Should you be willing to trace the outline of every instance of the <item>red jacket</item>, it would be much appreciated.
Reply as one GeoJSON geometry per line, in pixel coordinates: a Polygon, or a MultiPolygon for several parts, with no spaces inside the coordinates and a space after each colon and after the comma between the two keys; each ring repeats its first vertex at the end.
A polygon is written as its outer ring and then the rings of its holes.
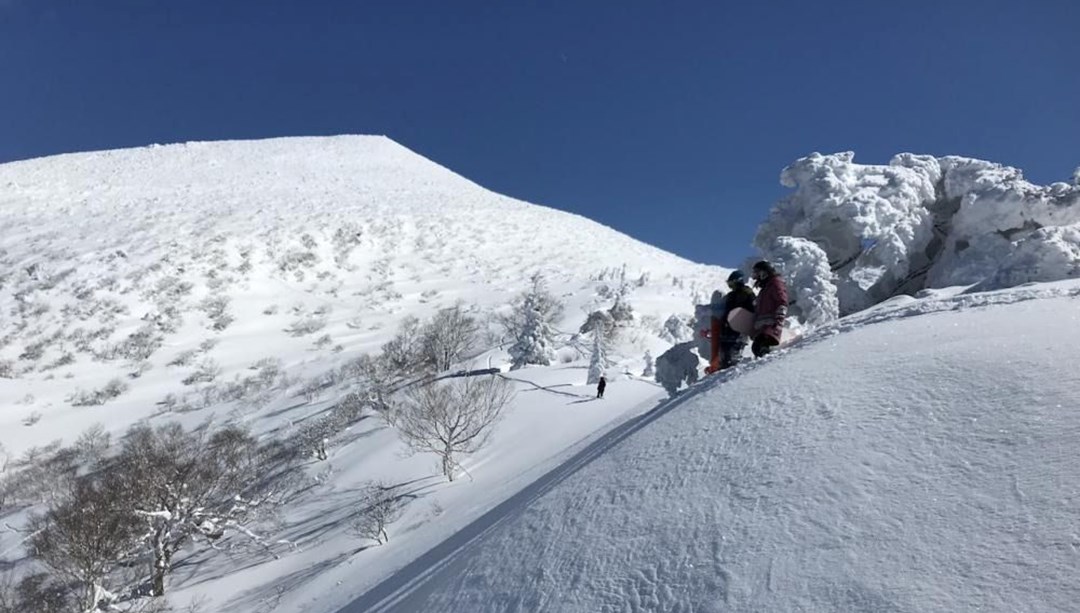
{"type": "Polygon", "coordinates": [[[787,314],[788,298],[786,286],[782,278],[778,275],[773,275],[763,282],[756,301],[754,326],[755,336],[763,334],[779,342],[781,338],[783,325],[787,314]]]}

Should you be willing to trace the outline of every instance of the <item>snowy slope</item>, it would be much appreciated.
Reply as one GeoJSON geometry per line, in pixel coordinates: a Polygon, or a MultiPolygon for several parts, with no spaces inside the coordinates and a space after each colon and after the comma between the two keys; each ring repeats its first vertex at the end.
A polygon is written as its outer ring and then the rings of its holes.
{"type": "Polygon", "coordinates": [[[838,322],[777,356],[711,380],[614,431],[415,566],[395,576],[345,611],[517,612],[534,611],[777,611],[1075,611],[1080,595],[1075,573],[1080,566],[1080,463],[1074,454],[1080,431],[1076,389],[1080,386],[1080,283],[1068,282],[982,294],[946,292],[921,300],[906,298],[838,322]]]}
{"type": "MultiPolygon", "coordinates": [[[[96,423],[118,437],[131,423],[179,421],[190,427],[208,420],[244,423],[263,439],[291,439],[306,424],[321,417],[353,388],[339,367],[382,346],[410,314],[425,319],[460,300],[490,333],[498,331],[493,318],[539,272],[566,306],[557,365],[510,372],[517,394],[487,448],[461,462],[468,477],[447,485],[433,456],[409,454],[394,429],[370,412],[332,442],[328,461],[309,460],[304,485],[273,524],[257,527],[268,548],[230,539],[219,550],[187,549],[168,588],[176,605],[200,599],[206,611],[333,611],[525,486],[610,425],[657,404],[663,393],[654,383],[640,380],[646,350],[657,355],[672,344],[664,323],[673,314],[687,320],[728,271],[688,262],[584,218],[494,194],[382,137],[349,136],[190,144],[67,155],[0,165],[0,466],[58,440],[67,445],[96,423]],[[585,383],[588,358],[571,339],[590,311],[612,307],[613,293],[625,277],[634,315],[612,349],[611,398],[600,404],[585,383]],[[376,547],[348,533],[359,486],[374,479],[400,485],[410,500],[387,545],[376,547]],[[113,379],[126,391],[100,405],[78,403],[113,379]],[[213,381],[189,380],[205,366],[213,381]]],[[[28,570],[18,529],[29,508],[0,507],[0,566],[28,570]]],[[[489,336],[463,366],[506,366],[506,350],[489,336]]]]}

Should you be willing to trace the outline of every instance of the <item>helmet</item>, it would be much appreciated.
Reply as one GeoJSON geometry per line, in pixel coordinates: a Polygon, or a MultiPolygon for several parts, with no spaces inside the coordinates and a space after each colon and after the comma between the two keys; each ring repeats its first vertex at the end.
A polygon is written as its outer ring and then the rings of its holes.
{"type": "MultiPolygon", "coordinates": [[[[753,265],[752,269],[753,273],[764,273],[768,276],[776,275],[776,270],[772,264],[766,260],[762,260],[757,262],[753,265]]],[[[757,277],[757,274],[754,275],[757,277]]]]}
{"type": "Polygon", "coordinates": [[[731,284],[734,283],[745,283],[746,275],[740,270],[734,270],[727,279],[727,283],[731,284]]]}

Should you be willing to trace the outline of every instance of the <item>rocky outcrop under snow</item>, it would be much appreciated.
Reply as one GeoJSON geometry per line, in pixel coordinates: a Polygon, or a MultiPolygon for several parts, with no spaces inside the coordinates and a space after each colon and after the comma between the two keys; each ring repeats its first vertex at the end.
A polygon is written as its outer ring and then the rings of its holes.
{"type": "Polygon", "coordinates": [[[779,262],[787,276],[794,301],[791,311],[805,323],[817,324],[862,309],[899,294],[914,294],[923,289],[972,284],[979,289],[996,289],[1027,283],[1080,277],[1080,179],[1040,187],[1025,180],[1019,169],[976,159],[899,154],[886,165],[857,165],[851,152],[826,155],[816,153],[798,160],[783,171],[780,182],[796,191],[775,204],[753,241],[766,257],[779,262]]]}

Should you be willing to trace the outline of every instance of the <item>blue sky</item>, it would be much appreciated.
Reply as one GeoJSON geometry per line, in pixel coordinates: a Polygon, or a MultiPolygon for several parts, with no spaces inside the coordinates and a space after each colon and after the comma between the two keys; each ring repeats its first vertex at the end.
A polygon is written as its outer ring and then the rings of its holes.
{"type": "Polygon", "coordinates": [[[812,151],[854,150],[859,161],[882,164],[899,151],[970,155],[1021,167],[1037,183],[1067,179],[1080,163],[1080,6],[1075,0],[847,2],[474,1],[76,0],[0,0],[0,162],[63,152],[192,140],[349,133],[381,133],[498,192],[581,214],[696,261],[734,265],[749,253],[753,229],[784,190],[777,181],[784,165],[812,151]]]}

